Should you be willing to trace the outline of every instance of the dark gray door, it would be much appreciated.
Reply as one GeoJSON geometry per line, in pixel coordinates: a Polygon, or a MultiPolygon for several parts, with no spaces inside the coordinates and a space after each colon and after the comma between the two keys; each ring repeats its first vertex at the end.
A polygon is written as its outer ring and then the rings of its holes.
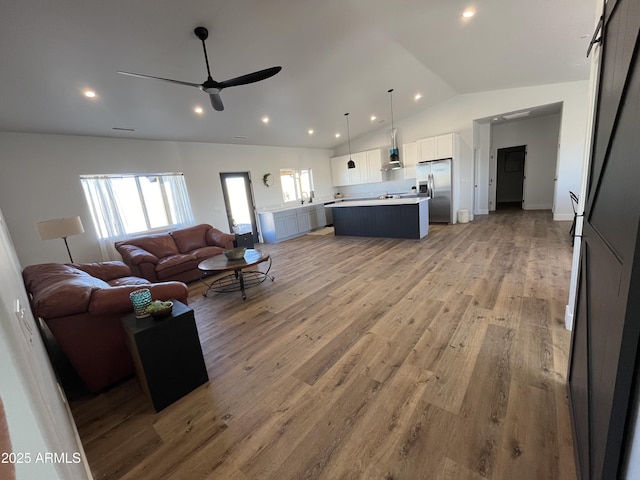
{"type": "Polygon", "coordinates": [[[518,146],[498,149],[497,156],[496,204],[497,209],[509,207],[513,207],[522,208],[522,204],[524,199],[524,190],[525,168],[526,146],[518,146]]]}
{"type": "Polygon", "coordinates": [[[639,244],[640,208],[640,70],[638,34],[640,30],[640,0],[610,0],[605,5],[601,64],[584,219],[579,278],[569,371],[569,392],[577,462],[582,479],[614,479],[620,476],[621,454],[628,440],[625,435],[629,412],[634,371],[638,365],[638,343],[640,336],[640,253],[639,244]]]}

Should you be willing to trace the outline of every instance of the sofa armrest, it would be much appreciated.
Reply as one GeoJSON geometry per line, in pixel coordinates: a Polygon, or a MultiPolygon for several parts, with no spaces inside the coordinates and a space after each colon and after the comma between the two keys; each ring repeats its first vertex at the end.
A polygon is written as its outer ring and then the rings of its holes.
{"type": "Polygon", "coordinates": [[[147,263],[158,264],[158,258],[154,255],[140,247],[128,244],[117,245],[117,249],[122,257],[125,264],[132,266],[136,266],[142,263],[147,263]]]}
{"type": "Polygon", "coordinates": [[[149,288],[153,299],[156,300],[167,300],[173,298],[183,303],[187,304],[188,288],[184,283],[172,281],[170,282],[164,282],[147,286],[133,285],[128,285],[95,290],[92,295],[88,310],[90,314],[95,315],[115,314],[122,315],[129,313],[133,311],[133,306],[129,296],[130,293],[141,288],[149,288]]]}
{"type": "Polygon", "coordinates": [[[233,244],[235,239],[235,235],[228,234],[219,230],[215,228],[210,228],[206,233],[206,240],[208,245],[217,246],[223,248],[230,249],[235,248],[233,244]]]}

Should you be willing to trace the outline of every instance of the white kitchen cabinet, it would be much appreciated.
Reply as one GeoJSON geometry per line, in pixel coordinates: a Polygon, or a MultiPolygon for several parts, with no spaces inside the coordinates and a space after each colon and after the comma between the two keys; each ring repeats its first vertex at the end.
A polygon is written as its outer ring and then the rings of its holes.
{"type": "Polygon", "coordinates": [[[313,207],[302,207],[297,209],[296,208],[297,228],[297,233],[303,233],[307,232],[311,230],[310,214],[313,207]]]}
{"type": "Polygon", "coordinates": [[[349,185],[354,185],[358,184],[367,183],[366,178],[366,152],[358,152],[347,156],[347,160],[349,157],[355,162],[355,168],[347,169],[349,178],[349,185]]]}
{"type": "Polygon", "coordinates": [[[340,156],[331,158],[331,164],[332,180],[333,186],[342,186],[350,184],[349,173],[349,169],[347,168],[348,156],[340,156]]]}
{"type": "Polygon", "coordinates": [[[382,173],[381,169],[382,165],[382,149],[376,149],[365,152],[366,162],[365,160],[366,172],[366,182],[362,183],[374,183],[382,181],[382,173]]]}
{"type": "Polygon", "coordinates": [[[420,161],[441,159],[444,158],[452,158],[454,149],[454,134],[448,134],[421,139],[417,141],[418,157],[419,162],[420,161]]]}
{"type": "Polygon", "coordinates": [[[418,146],[417,142],[410,142],[412,143],[402,144],[402,150],[401,157],[404,168],[404,179],[411,179],[416,178],[416,166],[418,159],[418,146]]]}
{"type": "Polygon", "coordinates": [[[259,212],[260,228],[264,243],[275,243],[299,236],[318,228],[322,228],[326,226],[326,216],[324,204],[314,204],[302,205],[273,212],[259,212]]]}
{"type": "Polygon", "coordinates": [[[331,166],[333,186],[339,186],[381,182],[382,178],[381,165],[382,167],[382,149],[375,149],[363,152],[358,152],[347,155],[331,158],[331,166]],[[347,168],[347,164],[350,158],[354,161],[356,167],[351,169],[347,168]]]}
{"type": "Polygon", "coordinates": [[[309,207],[309,216],[310,230],[314,230],[318,228],[324,228],[326,225],[326,217],[324,204],[317,204],[309,207]]]}

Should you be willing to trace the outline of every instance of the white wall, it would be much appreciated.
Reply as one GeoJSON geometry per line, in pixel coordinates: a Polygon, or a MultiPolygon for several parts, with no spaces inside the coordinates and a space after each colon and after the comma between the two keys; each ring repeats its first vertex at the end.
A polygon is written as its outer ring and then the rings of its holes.
{"type": "Polygon", "coordinates": [[[68,256],[62,240],[41,241],[34,226],[37,221],[80,214],[85,228],[85,234],[67,238],[75,262],[101,261],[101,254],[79,179],[80,174],[184,172],[196,222],[208,223],[229,232],[220,180],[218,172],[250,171],[257,207],[282,204],[283,200],[279,179],[279,169],[284,167],[313,168],[317,197],[333,195],[329,159],[331,150],[156,141],[77,136],[0,133],[0,163],[2,170],[0,181],[0,202],[22,266],[46,262],[67,262],[68,256]],[[274,178],[272,187],[264,187],[261,176],[270,172],[274,178]]]}
{"type": "Polygon", "coordinates": [[[30,454],[30,463],[15,464],[17,479],[84,479],[91,478],[71,415],[57,385],[28,303],[28,299],[22,281],[21,269],[1,211],[0,212],[0,310],[0,395],[4,404],[11,438],[13,453],[30,454]],[[38,455],[48,453],[64,454],[63,463],[38,462],[38,455]],[[24,308],[24,320],[19,320],[15,313],[17,300],[24,308]]]}
{"type": "MultiPolygon", "coordinates": [[[[495,169],[498,149],[526,145],[527,149],[525,164],[524,201],[523,207],[525,210],[552,209],[554,197],[554,184],[558,147],[558,139],[561,117],[560,113],[545,116],[519,120],[492,126],[491,137],[491,154],[493,158],[491,170],[491,177],[495,186],[496,173],[495,169]]],[[[495,210],[495,188],[490,195],[490,210],[495,210]]]]}
{"type": "MultiPolygon", "coordinates": [[[[581,183],[589,99],[588,94],[588,81],[564,83],[484,92],[460,95],[425,110],[414,116],[396,121],[394,126],[398,129],[398,143],[401,144],[432,136],[454,132],[459,133],[463,141],[472,148],[481,148],[478,169],[483,172],[489,172],[489,152],[482,151],[482,144],[477,143],[482,136],[474,135],[474,121],[502,114],[560,102],[563,106],[560,129],[558,160],[558,179],[556,183],[556,200],[554,220],[569,220],[573,218],[573,212],[567,191],[579,191],[581,183]]],[[[390,145],[390,134],[387,128],[383,128],[371,134],[351,140],[351,151],[361,151],[390,145]]],[[[459,198],[459,208],[465,208],[472,211],[472,199],[466,200],[459,198]]],[[[488,185],[478,184],[480,198],[487,196],[488,185]]],[[[346,144],[335,149],[335,155],[345,154],[347,149],[346,144]]],[[[462,178],[473,178],[473,172],[461,172],[458,181],[462,178]]],[[[454,179],[454,191],[464,191],[454,179]]]]}

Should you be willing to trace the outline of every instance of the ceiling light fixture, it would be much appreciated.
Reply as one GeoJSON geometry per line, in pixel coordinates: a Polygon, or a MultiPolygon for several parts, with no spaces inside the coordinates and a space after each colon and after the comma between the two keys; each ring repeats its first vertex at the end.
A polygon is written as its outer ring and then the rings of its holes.
{"type": "Polygon", "coordinates": [[[414,100],[417,101],[421,99],[422,98],[422,94],[418,93],[416,93],[414,97],[414,100]]]}
{"type": "Polygon", "coordinates": [[[194,108],[194,112],[197,114],[203,114],[203,108],[199,106],[194,108]]]}
{"type": "Polygon", "coordinates": [[[348,120],[349,113],[345,113],[346,118],[347,122],[348,142],[349,159],[347,163],[347,167],[348,169],[352,169],[356,167],[355,162],[352,160],[351,155],[350,137],[349,122],[349,118],[348,120]]]}
{"type": "Polygon", "coordinates": [[[370,118],[371,123],[372,122],[376,120],[378,118],[374,115],[373,114],[370,118]]]}
{"type": "Polygon", "coordinates": [[[96,92],[91,90],[86,90],[82,93],[88,98],[95,98],[96,96],[96,92]]]}
{"type": "Polygon", "coordinates": [[[474,16],[475,15],[475,11],[470,9],[466,10],[465,10],[462,15],[465,18],[470,18],[474,16]]]}
{"type": "Polygon", "coordinates": [[[313,135],[314,134],[314,130],[313,129],[309,129],[308,132],[309,135],[313,135]]]}
{"type": "Polygon", "coordinates": [[[335,136],[336,138],[340,138],[341,134],[340,133],[336,133],[335,136]]]}
{"type": "Polygon", "coordinates": [[[270,120],[269,117],[266,116],[261,119],[262,123],[267,124],[268,124],[270,120]]]}

